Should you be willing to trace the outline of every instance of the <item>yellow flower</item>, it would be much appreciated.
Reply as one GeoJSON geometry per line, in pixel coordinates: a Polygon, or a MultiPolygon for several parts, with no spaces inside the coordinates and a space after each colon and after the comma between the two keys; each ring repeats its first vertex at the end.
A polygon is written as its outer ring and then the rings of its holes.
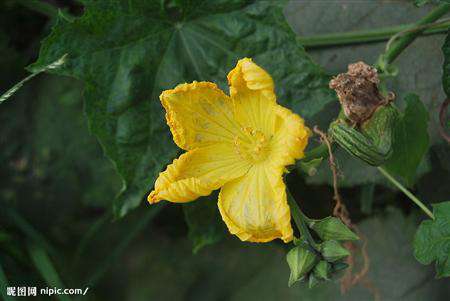
{"type": "Polygon", "coordinates": [[[230,96],[223,93],[215,84],[208,82],[196,82],[178,85],[175,89],[165,91],[161,94],[160,99],[166,111],[166,118],[176,144],[187,152],[176,159],[159,176],[155,183],[155,187],[148,197],[150,204],[165,200],[177,203],[188,202],[209,194],[214,190],[221,188],[218,203],[220,213],[230,232],[244,241],[265,242],[278,238],[288,242],[292,240],[293,234],[290,219],[290,210],[287,203],[286,188],[282,178],[286,166],[294,163],[296,159],[301,158],[308,141],[309,131],[300,117],[276,103],[273,80],[268,73],[248,58],[240,59],[236,66],[227,76],[230,88],[230,96]]]}

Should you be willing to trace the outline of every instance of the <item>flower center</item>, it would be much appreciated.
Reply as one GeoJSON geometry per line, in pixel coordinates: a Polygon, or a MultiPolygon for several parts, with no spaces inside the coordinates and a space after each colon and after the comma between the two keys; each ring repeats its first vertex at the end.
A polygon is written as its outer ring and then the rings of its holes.
{"type": "Polygon", "coordinates": [[[241,136],[236,136],[234,141],[237,153],[245,160],[247,160],[253,163],[259,162],[265,159],[269,152],[268,147],[269,141],[265,135],[260,131],[254,129],[250,127],[246,127],[242,129],[243,135],[241,136]]]}

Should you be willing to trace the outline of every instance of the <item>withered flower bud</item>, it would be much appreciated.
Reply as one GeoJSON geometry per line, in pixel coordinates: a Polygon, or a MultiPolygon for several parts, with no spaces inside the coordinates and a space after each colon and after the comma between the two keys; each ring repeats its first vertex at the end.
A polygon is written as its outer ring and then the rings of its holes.
{"type": "Polygon", "coordinates": [[[386,98],[381,94],[378,88],[379,80],[378,74],[376,69],[361,61],[348,65],[348,73],[342,73],[333,78],[329,83],[329,87],[335,90],[337,94],[345,115],[349,120],[350,122],[359,126],[365,121],[369,119],[378,107],[385,105],[394,99],[393,93],[390,93],[386,98]]]}

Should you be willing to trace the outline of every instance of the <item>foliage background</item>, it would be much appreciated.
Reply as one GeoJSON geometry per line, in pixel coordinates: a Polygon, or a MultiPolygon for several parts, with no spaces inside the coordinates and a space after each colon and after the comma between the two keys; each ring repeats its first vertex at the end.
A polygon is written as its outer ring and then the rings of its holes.
{"type": "MultiPolygon", "coordinates": [[[[45,74],[30,82],[9,101],[1,105],[0,167],[0,265],[11,286],[48,286],[60,284],[66,287],[91,287],[85,299],[93,300],[371,300],[373,293],[363,286],[354,287],[346,296],[340,296],[338,283],[330,283],[311,290],[299,285],[287,288],[289,272],[285,259],[286,246],[278,242],[263,245],[244,243],[226,233],[218,215],[210,217],[206,198],[185,211],[179,205],[161,206],[152,211],[145,203],[121,219],[115,220],[110,207],[122,185],[110,161],[104,157],[96,138],[89,134],[83,110],[83,84],[66,77],[45,74]],[[32,260],[43,253],[48,260],[32,260]],[[190,220],[189,209],[199,216],[190,220]]],[[[340,151],[338,158],[342,176],[343,195],[352,216],[369,239],[369,254],[371,259],[370,280],[384,300],[444,300],[450,293],[449,279],[435,280],[433,268],[420,265],[413,257],[412,238],[422,216],[405,198],[382,180],[376,169],[367,167],[340,151]]],[[[444,96],[441,79],[443,58],[441,50],[445,35],[418,38],[396,61],[401,73],[391,82],[391,89],[396,92],[399,107],[406,92],[416,92],[429,109],[431,146],[419,169],[414,189],[421,198],[430,202],[444,201],[450,194],[450,171],[448,147],[438,135],[437,109],[444,96]]],[[[384,2],[292,1],[285,8],[286,18],[296,33],[305,36],[322,33],[366,29],[413,22],[428,11],[432,6],[416,8],[408,1],[384,2]]],[[[4,91],[26,75],[24,67],[37,60],[41,40],[48,35],[54,20],[12,1],[0,3],[0,90],[4,91]]],[[[296,172],[290,184],[307,215],[318,218],[329,215],[332,205],[331,177],[324,163],[316,176],[305,177],[296,172]]],[[[385,43],[307,50],[308,54],[330,74],[345,71],[347,63],[361,60],[372,63],[383,50],[385,43]]],[[[324,128],[338,111],[338,102],[331,102],[313,121],[324,128]]],[[[59,6],[76,15],[82,12],[81,4],[73,1],[53,1],[59,6]]]]}

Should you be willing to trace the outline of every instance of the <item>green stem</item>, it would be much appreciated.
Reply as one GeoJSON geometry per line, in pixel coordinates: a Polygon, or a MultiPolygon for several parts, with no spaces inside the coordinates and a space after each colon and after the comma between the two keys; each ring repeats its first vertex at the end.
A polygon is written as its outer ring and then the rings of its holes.
{"type": "MultiPolygon", "coordinates": [[[[418,29],[412,32],[406,34],[396,40],[389,48],[380,58],[379,66],[383,67],[393,62],[407,46],[408,46],[421,34],[426,30],[423,26],[424,25],[432,23],[450,11],[450,4],[446,3],[442,3],[434,8],[433,10],[417,22],[411,29],[416,26],[418,29]]],[[[446,26],[448,31],[448,24],[447,26],[446,26]]]]}
{"type": "Polygon", "coordinates": [[[302,161],[308,161],[319,158],[327,158],[329,154],[327,145],[325,143],[321,143],[321,144],[314,148],[306,152],[304,158],[302,158],[302,161]]]}
{"type": "MultiPolygon", "coordinates": [[[[298,42],[307,48],[318,48],[323,47],[347,45],[364,43],[386,41],[398,33],[409,29],[417,25],[415,24],[407,24],[403,25],[381,28],[373,30],[358,31],[339,33],[327,34],[312,36],[303,36],[297,38],[298,42]]],[[[444,33],[448,31],[448,25],[444,24],[439,25],[425,30],[419,33],[421,35],[430,35],[444,33]]]]}
{"type": "Polygon", "coordinates": [[[306,223],[310,223],[310,220],[301,210],[289,190],[287,190],[287,195],[288,203],[290,207],[291,211],[291,214],[298,229],[302,238],[306,239],[307,242],[315,249],[317,249],[317,245],[310,233],[308,227],[306,223]]]}
{"type": "Polygon", "coordinates": [[[399,189],[410,199],[425,213],[432,219],[434,219],[435,218],[432,212],[424,205],[420,199],[419,199],[412,193],[399,182],[391,175],[384,169],[382,167],[378,167],[378,170],[392,183],[399,189]]]}

